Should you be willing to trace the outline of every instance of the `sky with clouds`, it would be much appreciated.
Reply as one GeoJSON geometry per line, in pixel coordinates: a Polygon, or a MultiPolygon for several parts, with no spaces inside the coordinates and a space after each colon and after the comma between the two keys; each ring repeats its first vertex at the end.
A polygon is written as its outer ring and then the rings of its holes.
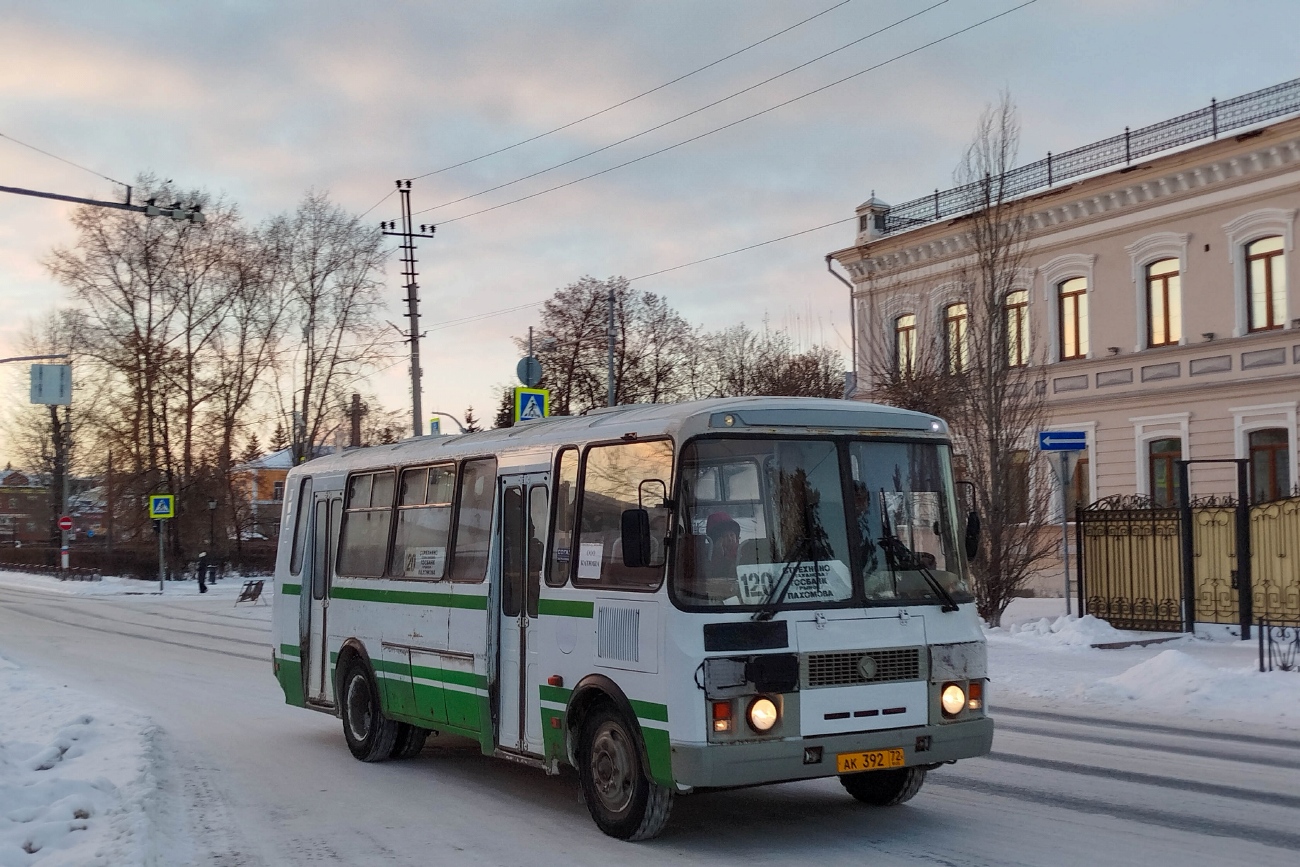
{"type": "MultiPolygon", "coordinates": [[[[1297,76],[1300,4],[1292,0],[1030,0],[863,0],[727,0],[448,2],[23,2],[0,0],[0,133],[128,183],[142,171],[227,195],[254,222],[293,208],[307,189],[327,190],[339,204],[375,222],[399,217],[393,180],[414,177],[413,207],[439,226],[436,239],[419,243],[426,408],[491,417],[501,386],[511,383],[518,354],[511,340],[537,322],[537,308],[463,321],[540,300],[583,275],[638,278],[633,285],[662,295],[689,320],[711,329],[764,321],[848,353],[847,289],[826,272],[824,255],[853,242],[851,222],[677,270],[658,272],[843,219],[872,193],[895,203],[947,186],[980,111],[1005,88],[1019,107],[1026,162],[1297,76]],[[445,171],[439,171],[600,111],[705,66],[822,12],[818,17],[670,86],[525,145],[445,171]],[[750,91],[592,156],[483,195],[477,194],[625,139],[750,87],[750,91]],[[818,93],[741,121],[818,88],[818,93]]],[[[22,327],[60,304],[64,292],[41,264],[52,247],[73,243],[67,204],[0,193],[0,357],[19,354],[22,327]]],[[[120,198],[120,186],[0,137],[0,184],[96,198],[120,198]]],[[[401,344],[388,348],[366,384],[392,409],[409,406],[408,376],[401,344]]],[[[0,371],[0,408],[26,400],[25,365],[0,371]]],[[[402,294],[395,255],[387,276],[388,318],[401,325],[402,294]]]]}

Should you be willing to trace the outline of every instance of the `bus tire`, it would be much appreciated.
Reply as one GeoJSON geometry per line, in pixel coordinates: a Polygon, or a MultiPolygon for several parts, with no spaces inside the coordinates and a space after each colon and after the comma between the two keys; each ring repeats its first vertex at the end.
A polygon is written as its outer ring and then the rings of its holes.
{"type": "Polygon", "coordinates": [[[412,758],[420,754],[430,733],[428,729],[404,723],[398,723],[398,733],[389,758],[400,760],[412,758]]]}
{"type": "Polygon", "coordinates": [[[352,656],[341,678],[340,709],[346,741],[351,752],[357,759],[367,762],[381,761],[390,758],[399,732],[399,724],[383,716],[377,685],[366,664],[360,657],[352,656]]]}
{"type": "Polygon", "coordinates": [[[923,784],[927,771],[920,767],[906,767],[897,769],[871,771],[849,774],[840,776],[840,782],[849,794],[860,802],[875,806],[892,806],[905,803],[917,794],[923,784]]]}
{"type": "Polygon", "coordinates": [[[579,749],[579,773],[584,800],[595,822],[602,832],[614,838],[631,841],[650,839],[659,835],[667,823],[673,803],[673,791],[650,780],[641,762],[642,750],[634,728],[612,705],[602,704],[593,710],[585,721],[579,749]]]}

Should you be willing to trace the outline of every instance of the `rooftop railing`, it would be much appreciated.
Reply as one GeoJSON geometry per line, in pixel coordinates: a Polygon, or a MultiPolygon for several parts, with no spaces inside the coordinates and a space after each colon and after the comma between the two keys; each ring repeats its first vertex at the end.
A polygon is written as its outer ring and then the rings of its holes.
{"type": "MultiPolygon", "coordinates": [[[[1002,200],[1010,200],[1035,190],[1049,188],[1057,183],[1136,160],[1203,139],[1209,139],[1271,119],[1300,111],[1300,82],[1300,78],[1219,102],[1212,99],[1210,106],[1134,130],[1127,129],[1121,134],[1059,154],[1048,153],[1047,158],[1009,170],[1000,180],[1002,200]]],[[[977,181],[893,206],[885,215],[884,234],[891,234],[979,210],[987,200],[986,182],[977,181]]]]}

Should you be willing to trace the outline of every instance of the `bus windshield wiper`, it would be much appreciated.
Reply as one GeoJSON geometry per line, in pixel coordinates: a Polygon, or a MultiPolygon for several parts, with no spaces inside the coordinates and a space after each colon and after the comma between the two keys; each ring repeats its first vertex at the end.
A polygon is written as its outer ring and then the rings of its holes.
{"type": "Polygon", "coordinates": [[[807,539],[800,537],[792,547],[790,552],[784,562],[782,572],[754,614],[751,620],[762,621],[771,619],[784,599],[796,573],[798,565],[803,562],[800,555],[803,545],[807,543],[807,539]]]}
{"type": "Polygon", "coordinates": [[[957,603],[948,591],[931,571],[924,565],[919,556],[893,534],[885,504],[883,488],[881,492],[882,518],[882,536],[880,542],[897,593],[897,574],[899,570],[914,571],[919,572],[930,588],[942,602],[940,612],[954,612],[959,610],[957,603]]]}

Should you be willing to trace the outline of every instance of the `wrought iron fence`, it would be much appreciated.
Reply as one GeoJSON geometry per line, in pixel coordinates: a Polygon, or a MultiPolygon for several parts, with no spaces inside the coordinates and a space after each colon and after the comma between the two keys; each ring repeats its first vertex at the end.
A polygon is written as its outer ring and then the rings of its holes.
{"type": "Polygon", "coordinates": [[[1258,622],[1259,650],[1259,667],[1261,672],[1277,670],[1286,671],[1300,671],[1300,622],[1280,624],[1261,617],[1258,622]]]}
{"type": "Polygon", "coordinates": [[[1172,508],[1156,508],[1146,497],[1116,496],[1100,500],[1077,513],[1078,546],[1081,556],[1080,587],[1083,603],[1080,610],[1106,620],[1118,628],[1157,631],[1180,631],[1183,627],[1183,597],[1179,562],[1179,511],[1172,508]]]}
{"type": "Polygon", "coordinates": [[[890,234],[978,210],[992,198],[1006,200],[1099,170],[1122,164],[1202,139],[1212,138],[1265,120],[1300,111],[1300,78],[1219,102],[1212,99],[1208,107],[1175,117],[1090,144],[1015,168],[991,182],[977,181],[893,206],[885,215],[884,232],[890,234]]]}

